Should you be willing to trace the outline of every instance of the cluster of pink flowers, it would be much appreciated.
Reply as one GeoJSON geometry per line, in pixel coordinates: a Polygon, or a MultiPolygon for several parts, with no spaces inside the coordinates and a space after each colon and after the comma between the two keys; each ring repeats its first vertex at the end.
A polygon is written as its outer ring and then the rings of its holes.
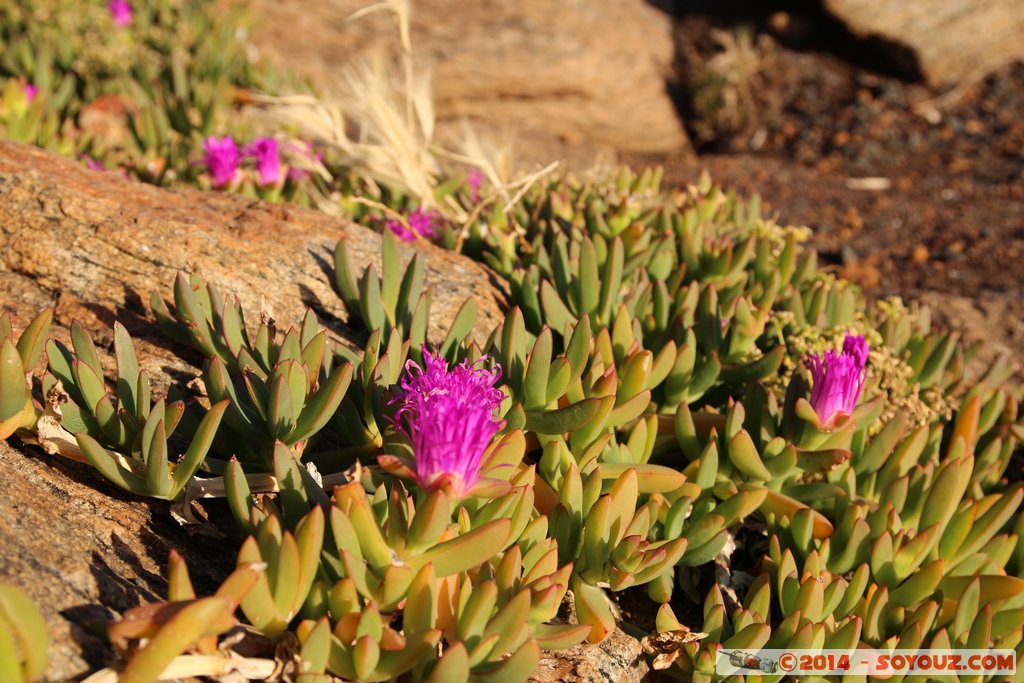
{"type": "Polygon", "coordinates": [[[467,185],[470,191],[470,200],[475,203],[480,199],[480,189],[484,180],[484,176],[482,172],[476,169],[472,169],[467,175],[467,185]]]}
{"type": "MultiPolygon", "coordinates": [[[[409,212],[404,219],[398,218],[388,219],[383,222],[384,229],[391,231],[403,242],[414,242],[419,239],[434,240],[440,237],[442,227],[444,223],[444,216],[436,210],[421,207],[409,212]]],[[[475,169],[469,172],[466,177],[466,186],[469,190],[471,202],[478,202],[480,195],[480,189],[484,180],[483,173],[475,169]]]]}
{"type": "Polygon", "coordinates": [[[464,362],[450,370],[446,361],[423,348],[423,367],[410,360],[406,365],[404,377],[400,380],[400,393],[391,401],[400,405],[394,417],[394,425],[411,442],[417,483],[426,490],[447,489],[455,498],[464,495],[478,482],[483,455],[494,437],[505,423],[495,415],[504,397],[503,392],[494,386],[501,374],[500,366],[490,371],[480,366],[487,358],[480,358],[476,363],[464,362]]]}
{"type": "Polygon", "coordinates": [[[441,214],[435,210],[416,209],[408,214],[404,222],[398,218],[385,221],[385,228],[394,233],[401,242],[413,242],[421,237],[429,240],[437,238],[442,220],[441,214]]]}
{"type": "Polygon", "coordinates": [[[133,9],[131,3],[127,0],[109,0],[107,7],[110,14],[116,24],[121,27],[126,27],[131,24],[133,16],[133,9]]]}
{"type": "Polygon", "coordinates": [[[215,187],[222,187],[232,182],[235,178],[241,163],[241,153],[233,138],[229,136],[220,138],[214,137],[207,138],[203,144],[204,155],[203,160],[212,178],[215,187]]]}
{"type": "Polygon", "coordinates": [[[804,359],[804,364],[811,372],[813,383],[811,393],[810,402],[824,429],[831,429],[842,415],[851,415],[858,401],[866,380],[866,367],[870,348],[862,336],[846,334],[841,353],[829,349],[823,356],[815,354],[809,355],[804,359]]]}
{"type": "Polygon", "coordinates": [[[277,183],[281,180],[282,174],[278,143],[274,138],[258,138],[241,150],[231,136],[218,137],[210,137],[205,140],[203,146],[203,161],[213,180],[214,186],[219,188],[228,185],[234,181],[244,160],[251,159],[255,164],[261,186],[269,186],[277,183]]]}

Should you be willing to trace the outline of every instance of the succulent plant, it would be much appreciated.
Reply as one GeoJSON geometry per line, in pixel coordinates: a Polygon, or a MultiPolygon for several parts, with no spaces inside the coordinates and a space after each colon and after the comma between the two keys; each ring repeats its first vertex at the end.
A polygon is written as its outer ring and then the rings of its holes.
{"type": "MultiPolygon", "coordinates": [[[[694,681],[711,680],[720,650],[796,647],[1019,647],[1024,636],[1024,486],[1011,482],[1010,464],[1024,431],[1011,364],[996,360],[978,379],[965,371],[976,350],[895,299],[867,303],[857,287],[820,269],[804,232],[763,219],[758,198],[743,202],[702,177],[694,186],[665,191],[660,172],[626,170],[582,180],[541,174],[504,206],[458,174],[429,197],[349,174],[333,160],[330,190],[338,190],[343,211],[382,231],[380,266],[354,264],[349,242],[340,240],[334,254],[334,284],[348,312],[363,327],[363,347],[333,345],[312,312],[283,335],[267,314],[250,328],[239,304],[196,275],[178,274],[170,303],[155,295],[151,310],[175,338],[203,354],[203,398],[187,406],[169,395],[155,400],[126,329],[115,324],[113,348],[117,375],[108,380],[86,330],[71,325],[71,346],[46,344],[50,373],[42,381],[43,396],[65,397],[61,424],[74,433],[86,459],[111,480],[137,494],[180,500],[193,475],[221,477],[229,509],[246,535],[234,574],[209,598],[195,598],[181,558],[170,559],[169,602],[140,608],[112,627],[128,662],[122,680],[151,680],[192,652],[219,656],[219,638],[244,615],[246,632],[289,647],[296,655],[282,666],[301,683],[325,683],[335,677],[358,681],[527,680],[544,650],[600,641],[621,624],[612,594],[641,586],[653,605],[660,605],[649,644],[657,666],[694,681]],[[432,292],[425,284],[424,257],[398,241],[415,233],[485,262],[509,282],[510,310],[482,344],[474,334],[476,303],[465,301],[443,339],[428,339],[432,292]],[[714,573],[698,621],[686,607],[701,583],[693,580],[714,573]],[[185,440],[192,444],[178,463],[168,454],[185,440]]],[[[52,31],[30,26],[19,7],[1,4],[13,33],[0,73],[10,77],[0,99],[0,127],[8,134],[71,152],[97,150],[154,183],[212,180],[194,170],[201,144],[236,130],[227,116],[233,91],[263,77],[240,58],[235,17],[220,23],[199,13],[193,1],[139,6],[134,18],[153,38],[144,47],[111,40],[123,55],[141,50],[160,59],[117,62],[85,51],[78,39],[59,45],[52,31]],[[66,122],[100,94],[133,102],[126,150],[83,138],[66,122]],[[174,21],[202,31],[185,42],[166,30],[174,21]],[[95,66],[89,77],[72,68],[81,59],[95,66]]],[[[0,317],[0,436],[31,433],[40,412],[29,377],[50,325],[44,312],[15,343],[8,319],[0,317]]],[[[270,199],[288,198],[296,186],[235,178],[236,158],[217,186],[270,199]]],[[[38,676],[38,655],[22,644],[17,676],[38,676]]],[[[0,608],[0,649],[10,628],[0,608]]],[[[238,152],[235,137],[214,140],[238,152]]]]}
{"type": "MultiPolygon", "coordinates": [[[[196,598],[184,559],[172,550],[168,565],[169,601],[150,603],[128,610],[121,619],[108,625],[108,636],[112,644],[123,653],[127,661],[117,680],[141,683],[186,675],[191,671],[200,674],[226,674],[239,668],[239,661],[219,654],[218,637],[238,625],[235,613],[239,606],[264,578],[265,566],[259,563],[242,563],[222,584],[214,595],[202,598],[196,598]],[[188,666],[189,662],[181,660],[180,655],[193,650],[204,656],[198,666],[188,666]]],[[[263,666],[262,676],[268,676],[274,669],[263,666]]]]}
{"type": "Polygon", "coordinates": [[[335,364],[325,330],[320,330],[315,315],[309,310],[300,329],[291,328],[280,341],[273,319],[262,320],[255,334],[250,336],[240,304],[221,295],[213,285],[208,285],[195,275],[179,274],[175,282],[173,310],[154,294],[152,305],[155,315],[172,334],[194,346],[209,358],[203,377],[210,401],[227,402],[225,424],[236,436],[230,440],[233,455],[252,467],[270,469],[275,441],[279,440],[302,454],[309,442],[332,418],[345,395],[352,377],[352,366],[347,363],[335,364]]]}
{"type": "MultiPolygon", "coordinates": [[[[351,315],[360,320],[369,333],[380,331],[383,340],[389,339],[393,331],[398,331],[400,341],[408,341],[417,352],[426,342],[426,332],[431,310],[431,291],[424,288],[425,270],[419,254],[414,253],[403,271],[398,240],[393,232],[385,231],[381,238],[381,272],[379,276],[371,263],[358,277],[353,267],[345,239],[338,241],[335,253],[335,286],[351,315]]],[[[441,356],[453,361],[451,353],[455,346],[471,332],[476,318],[476,303],[471,299],[467,299],[450,325],[449,331],[440,346],[441,356]]]]}
{"type": "Polygon", "coordinates": [[[317,573],[324,532],[324,513],[320,507],[315,507],[296,526],[295,534],[281,528],[281,524],[276,515],[268,515],[257,525],[254,536],[250,536],[239,551],[238,562],[240,567],[251,565],[266,565],[266,573],[257,578],[254,586],[241,601],[241,608],[252,625],[270,638],[281,635],[306,601],[317,573]]]}
{"type": "MultiPolygon", "coordinates": [[[[839,574],[827,569],[824,559],[812,550],[800,566],[777,536],[772,536],[762,571],[747,588],[742,604],[729,607],[717,584],[705,600],[702,631],[708,634],[704,641],[684,645],[686,656],[676,660],[676,666],[697,680],[710,680],[714,670],[716,648],[724,651],[741,650],[811,648],[844,649],[863,647],[908,649],[961,647],[966,648],[1012,647],[1021,640],[1024,618],[1017,606],[1024,600],[1024,580],[997,574],[977,576],[963,575],[943,576],[944,560],[933,559],[896,586],[879,585],[874,567],[863,563],[850,573],[839,574]]],[[[683,628],[667,605],[658,615],[658,631],[670,631],[683,628]]]]}
{"type": "MultiPolygon", "coordinates": [[[[251,623],[267,636],[278,636],[297,615],[303,620],[296,627],[302,646],[302,672],[311,676],[329,673],[359,681],[390,680],[406,672],[431,681],[502,674],[510,680],[525,680],[535,667],[541,647],[566,647],[581,641],[589,627],[546,624],[556,616],[568,587],[571,565],[559,566],[556,541],[546,538],[545,519],[534,514],[530,469],[520,472],[508,493],[498,498],[464,498],[457,504],[441,490],[415,498],[396,480],[389,491],[367,469],[356,479],[336,489],[329,503],[306,495],[301,483],[282,492],[285,519],[305,514],[294,526],[295,535],[283,529],[276,508],[251,509],[247,515],[254,533],[239,553],[239,566],[266,561],[268,569],[240,605],[251,623]],[[437,660],[437,646],[443,636],[446,646],[437,660]]],[[[285,447],[278,450],[280,480],[294,480],[299,472],[285,447]]],[[[228,497],[238,516],[242,505],[253,503],[243,490],[228,497]]]]}
{"type": "Polygon", "coordinates": [[[9,314],[0,314],[0,439],[6,439],[19,429],[30,429],[34,427],[40,411],[33,399],[30,378],[42,352],[52,319],[52,309],[47,309],[36,317],[15,342],[9,314]]]}
{"type": "MultiPolygon", "coordinates": [[[[211,136],[229,134],[252,139],[251,127],[236,110],[250,100],[249,90],[273,92],[284,86],[292,93],[309,89],[289,74],[279,74],[254,59],[246,42],[252,17],[240,6],[211,7],[199,0],[172,3],[149,1],[82,4],[63,0],[30,0],[0,4],[0,42],[6,47],[0,59],[0,133],[3,137],[36,145],[63,155],[82,158],[90,168],[115,170],[155,184],[195,184],[210,188],[210,178],[196,162],[202,158],[202,143],[211,136]],[[97,111],[106,124],[95,126],[97,111]]],[[[309,165],[324,171],[305,141],[295,138],[291,131],[280,130],[288,173],[282,172],[276,182],[267,182],[262,174],[243,172],[231,190],[263,199],[312,205],[326,188],[322,173],[309,173],[309,165]]],[[[338,168],[338,187],[349,182],[338,168]]]]}
{"type": "Polygon", "coordinates": [[[0,134],[3,138],[30,144],[35,144],[50,151],[64,155],[72,155],[79,151],[81,144],[71,133],[68,125],[62,125],[61,117],[52,105],[49,92],[40,94],[37,86],[18,79],[8,78],[0,89],[0,134]]]}
{"type": "MultiPolygon", "coordinates": [[[[1004,533],[1024,498],[1020,484],[987,494],[981,483],[996,484],[988,476],[981,477],[972,454],[980,432],[994,443],[1011,435],[1016,414],[1004,393],[991,391],[983,411],[982,393],[966,399],[954,423],[912,428],[910,418],[902,412],[872,437],[860,426],[850,440],[853,451],[824,470],[825,481],[795,483],[784,489],[794,497],[769,494],[761,508],[774,534],[760,576],[747,588],[742,607],[730,613],[717,586],[708,596],[701,628],[709,637],[683,646],[687,655],[675,664],[695,679],[709,680],[714,671],[715,647],[724,650],[771,648],[934,647],[1013,647],[1024,632],[1024,618],[1017,609],[1024,598],[1024,584],[1004,570],[1016,547],[1016,539],[1004,533]],[[960,609],[954,597],[967,590],[967,606],[960,609]]],[[[671,631],[682,627],[667,608],[659,617],[658,630],[671,631]]],[[[990,451],[995,462],[1001,445],[990,451]]]]}
{"type": "Polygon", "coordinates": [[[164,398],[153,401],[150,379],[140,368],[131,337],[122,325],[115,323],[114,343],[117,366],[116,390],[112,391],[108,388],[96,349],[89,335],[79,323],[73,322],[71,328],[73,352],[58,341],[52,340],[46,345],[50,374],[43,379],[43,392],[48,396],[55,393],[67,399],[61,407],[61,426],[74,435],[86,459],[109,480],[133,493],[171,500],[178,498],[185,486],[203,464],[228,405],[226,401],[215,404],[204,414],[190,434],[191,444],[179,460],[172,460],[168,440],[179,426],[185,411],[184,402],[176,401],[168,404],[164,398]]]}
{"type": "Polygon", "coordinates": [[[31,683],[43,678],[47,664],[49,640],[45,619],[33,602],[19,587],[6,583],[0,583],[0,678],[11,683],[31,683]]]}

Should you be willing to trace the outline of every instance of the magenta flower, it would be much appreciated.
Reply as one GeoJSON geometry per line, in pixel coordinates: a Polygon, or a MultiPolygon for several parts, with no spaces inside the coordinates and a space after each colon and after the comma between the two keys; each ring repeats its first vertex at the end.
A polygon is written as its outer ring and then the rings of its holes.
{"type": "Polygon", "coordinates": [[[38,87],[30,83],[24,85],[24,94],[27,101],[31,103],[35,98],[38,93],[38,87]]]}
{"type": "Polygon", "coordinates": [[[418,209],[409,214],[407,220],[410,228],[418,234],[428,239],[433,239],[438,236],[437,229],[441,219],[440,214],[436,211],[425,211],[418,209]]]}
{"type": "Polygon", "coordinates": [[[435,210],[426,211],[418,209],[411,212],[407,217],[405,223],[397,219],[385,221],[385,227],[393,232],[402,242],[415,242],[418,236],[427,239],[433,239],[438,236],[437,227],[441,220],[440,214],[435,210]]]}
{"type": "Polygon", "coordinates": [[[451,369],[442,358],[433,355],[424,348],[424,367],[411,360],[406,363],[404,376],[400,382],[400,392],[391,402],[400,404],[393,421],[396,427],[409,441],[412,447],[416,482],[425,490],[445,489],[453,497],[462,497],[479,481],[482,458],[491,441],[505,423],[494,415],[504,397],[503,392],[494,386],[501,374],[500,366],[491,371],[478,366],[486,360],[486,356],[473,363],[466,361],[451,369]]]}
{"type": "Polygon", "coordinates": [[[131,3],[126,0],[109,0],[107,7],[115,23],[121,27],[127,27],[132,22],[133,10],[131,3]]]}
{"type": "Polygon", "coordinates": [[[220,138],[212,137],[207,138],[203,144],[204,155],[203,160],[213,180],[215,187],[223,187],[235,179],[241,160],[241,154],[233,138],[229,136],[220,138]]]}
{"type": "Polygon", "coordinates": [[[808,355],[804,360],[805,366],[810,370],[813,381],[810,402],[824,429],[831,429],[842,415],[851,416],[863,389],[866,379],[866,365],[870,348],[863,337],[846,334],[841,354],[831,350],[825,353],[823,358],[816,354],[808,355]]]}
{"type": "Polygon", "coordinates": [[[409,229],[401,220],[395,219],[385,221],[385,228],[389,230],[397,236],[400,241],[405,242],[414,242],[417,238],[416,234],[409,229]]]}
{"type": "Polygon", "coordinates": [[[265,186],[277,183],[281,177],[281,165],[278,150],[278,143],[274,138],[258,138],[251,144],[246,147],[245,154],[256,161],[257,168],[259,175],[259,185],[265,186]]]}
{"type": "Polygon", "coordinates": [[[479,191],[484,179],[483,173],[476,169],[469,171],[467,178],[467,182],[470,192],[470,200],[475,203],[479,200],[479,191]]]}

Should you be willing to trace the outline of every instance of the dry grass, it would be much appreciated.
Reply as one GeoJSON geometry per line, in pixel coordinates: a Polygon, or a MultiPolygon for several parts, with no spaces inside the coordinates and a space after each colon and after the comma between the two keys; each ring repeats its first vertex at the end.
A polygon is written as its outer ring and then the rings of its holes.
{"type": "MultiPolygon", "coordinates": [[[[268,115],[284,124],[293,126],[304,136],[339,153],[343,162],[369,181],[401,188],[417,200],[418,205],[439,209],[454,222],[466,224],[481,212],[467,212],[452,199],[437,206],[434,191],[445,176],[446,166],[455,165],[482,172],[494,197],[487,203],[500,201],[506,214],[534,182],[554,171],[558,163],[522,176],[515,175],[511,145],[483,141],[466,123],[459,151],[444,150],[434,142],[435,112],[429,71],[417,65],[410,30],[410,4],[408,0],[388,0],[362,9],[348,18],[355,22],[373,13],[387,12],[393,20],[399,49],[397,58],[379,54],[343,69],[339,91],[332,98],[303,95],[258,98],[268,115]]],[[[322,209],[338,212],[337,198],[322,197],[317,200],[322,209]]],[[[317,173],[327,173],[320,166],[317,173]]]]}
{"type": "Polygon", "coordinates": [[[748,128],[757,118],[759,92],[763,90],[765,73],[771,68],[772,56],[771,41],[762,36],[756,39],[750,29],[741,27],[733,31],[713,30],[710,37],[714,44],[714,53],[697,67],[690,83],[693,101],[692,106],[698,121],[694,122],[699,137],[709,139],[737,134],[748,128]]]}
{"type": "Polygon", "coordinates": [[[718,111],[718,126],[727,129],[736,129],[742,126],[754,105],[756,89],[764,84],[762,75],[766,67],[765,50],[756,44],[749,30],[739,30],[732,32],[716,30],[712,36],[720,49],[706,64],[706,68],[721,79],[721,105],[718,111]]]}

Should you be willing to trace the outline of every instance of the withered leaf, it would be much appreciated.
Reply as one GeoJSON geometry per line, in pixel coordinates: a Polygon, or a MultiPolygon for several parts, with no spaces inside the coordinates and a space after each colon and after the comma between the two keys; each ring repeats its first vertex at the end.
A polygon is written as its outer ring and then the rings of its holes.
{"type": "Polygon", "coordinates": [[[642,648],[646,654],[655,656],[652,666],[653,670],[663,670],[669,668],[683,653],[682,646],[687,643],[701,640],[708,637],[708,633],[695,632],[684,629],[654,633],[642,639],[642,648]]]}

